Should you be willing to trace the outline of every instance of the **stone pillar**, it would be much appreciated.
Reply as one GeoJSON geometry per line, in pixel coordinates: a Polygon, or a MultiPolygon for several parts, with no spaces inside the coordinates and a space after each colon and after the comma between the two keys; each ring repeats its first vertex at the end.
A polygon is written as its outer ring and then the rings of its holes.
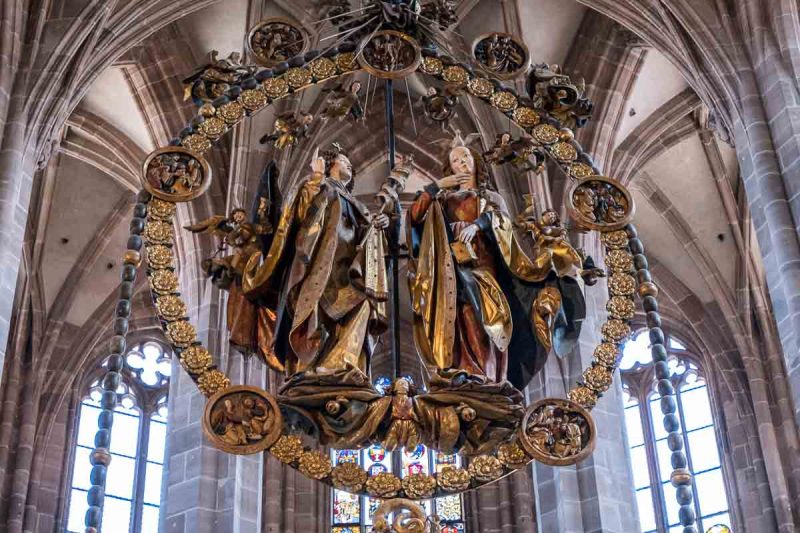
{"type": "MultiPolygon", "coordinates": [[[[570,467],[552,467],[534,462],[534,477],[536,488],[536,505],[539,531],[543,533],[582,531],[586,532],[625,533],[639,530],[630,464],[627,458],[627,441],[621,397],[621,379],[616,371],[614,386],[600,398],[597,405],[591,412],[598,430],[597,443],[594,453],[580,464],[570,467]]],[[[546,397],[564,397],[580,376],[583,370],[591,364],[594,349],[600,339],[599,330],[606,318],[605,301],[607,292],[605,282],[601,280],[596,286],[586,288],[587,317],[584,322],[579,345],[570,355],[563,359],[551,355],[544,370],[531,385],[528,390],[531,402],[546,397]]],[[[598,240],[593,238],[583,243],[584,249],[600,264],[603,258],[598,240]]]]}

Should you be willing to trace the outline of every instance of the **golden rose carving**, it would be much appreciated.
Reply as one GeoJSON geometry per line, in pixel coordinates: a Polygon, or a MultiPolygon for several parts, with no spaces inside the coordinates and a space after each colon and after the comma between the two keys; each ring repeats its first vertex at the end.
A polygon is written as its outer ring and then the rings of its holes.
{"type": "Polygon", "coordinates": [[[162,245],[153,245],[149,246],[146,246],[146,255],[149,266],[155,270],[165,269],[174,267],[174,255],[170,247],[162,245]]]}
{"type": "Polygon", "coordinates": [[[351,52],[346,52],[336,56],[335,61],[337,68],[341,73],[353,71],[357,67],[357,63],[355,54],[351,52]]]}
{"type": "Polygon", "coordinates": [[[485,455],[481,455],[472,459],[468,467],[468,471],[472,477],[481,482],[489,482],[499,478],[503,475],[503,464],[495,457],[485,455]]]}
{"type": "Polygon", "coordinates": [[[336,64],[331,60],[325,57],[321,57],[311,61],[310,68],[313,76],[319,80],[330,78],[336,74],[336,64]]]}
{"type": "Polygon", "coordinates": [[[238,102],[234,101],[223,105],[217,109],[216,115],[224,120],[228,124],[234,124],[244,117],[244,107],[238,102]]]}
{"type": "Polygon", "coordinates": [[[552,153],[559,161],[566,162],[574,161],[577,157],[577,151],[575,147],[571,144],[566,142],[559,142],[551,146],[552,153]]]}
{"type": "Polygon", "coordinates": [[[634,317],[635,311],[635,305],[633,300],[625,296],[614,296],[606,303],[607,310],[614,319],[630,320],[634,317]]]}
{"type": "Polygon", "coordinates": [[[524,467],[530,460],[530,459],[521,447],[515,443],[508,444],[501,444],[498,448],[497,457],[502,464],[510,469],[518,469],[524,467]]]}
{"type": "Polygon", "coordinates": [[[606,266],[613,271],[618,272],[629,272],[633,270],[634,265],[632,255],[627,250],[621,249],[614,249],[608,251],[605,258],[606,266]]]}
{"type": "Polygon", "coordinates": [[[450,466],[444,468],[437,474],[438,485],[444,490],[448,492],[460,492],[468,489],[470,485],[471,477],[468,471],[461,468],[450,466]]]}
{"type": "Polygon", "coordinates": [[[556,142],[559,140],[560,136],[559,130],[550,124],[540,124],[533,128],[531,133],[533,138],[541,144],[551,144],[556,142]]]}
{"type": "Polygon", "coordinates": [[[444,80],[450,83],[459,84],[463,84],[467,82],[469,78],[468,72],[461,66],[454,65],[445,68],[442,73],[442,76],[444,80]]]}
{"type": "Polygon", "coordinates": [[[612,384],[613,375],[609,369],[600,365],[594,365],[585,370],[583,374],[583,379],[586,386],[597,392],[605,392],[612,384]]]}
{"type": "Polygon", "coordinates": [[[172,344],[178,347],[190,347],[196,340],[196,330],[194,326],[184,319],[180,321],[172,322],[167,324],[166,331],[167,337],[171,340],[172,344]]]}
{"type": "Polygon", "coordinates": [[[594,349],[594,358],[601,364],[608,367],[612,367],[616,366],[620,353],[617,345],[610,343],[601,343],[594,349]]]}
{"type": "Polygon", "coordinates": [[[230,379],[225,374],[218,370],[214,369],[206,372],[200,375],[197,382],[199,390],[206,396],[210,397],[219,391],[227,388],[231,386],[230,379]]]}
{"type": "Polygon", "coordinates": [[[529,129],[539,124],[541,119],[538,113],[534,109],[527,107],[518,107],[513,114],[513,119],[518,125],[524,129],[529,129]]]}
{"type": "Polygon", "coordinates": [[[149,244],[164,244],[172,242],[172,225],[166,222],[155,220],[147,220],[143,233],[145,241],[149,244]]]}
{"type": "Polygon", "coordinates": [[[403,486],[401,482],[393,473],[382,472],[370,478],[366,484],[367,491],[370,496],[382,498],[395,498],[403,486]]]}
{"type": "Polygon", "coordinates": [[[351,492],[359,492],[363,489],[368,477],[367,472],[356,463],[348,462],[338,464],[333,470],[331,474],[332,483],[335,488],[351,492]]]}
{"type": "Polygon", "coordinates": [[[299,471],[311,479],[321,480],[327,477],[332,472],[332,466],[330,458],[328,456],[316,451],[306,451],[301,454],[299,458],[299,471]]]}
{"type": "Polygon", "coordinates": [[[210,139],[215,139],[222,135],[226,130],[226,125],[225,121],[219,118],[213,117],[205,120],[197,127],[198,131],[210,139]]]}
{"type": "Polygon", "coordinates": [[[282,463],[289,464],[300,458],[304,451],[303,443],[299,437],[292,435],[283,435],[280,438],[270,450],[271,454],[282,463]]]}
{"type": "Polygon", "coordinates": [[[518,99],[513,93],[506,91],[499,91],[492,94],[491,101],[492,105],[502,112],[507,113],[516,109],[518,104],[518,99]]]}
{"type": "Polygon", "coordinates": [[[185,369],[192,375],[200,375],[207,371],[212,366],[212,357],[208,350],[201,346],[197,345],[193,345],[181,351],[179,359],[185,369]]]}
{"type": "Polygon", "coordinates": [[[278,78],[268,78],[262,82],[262,88],[267,96],[271,99],[277,99],[283,97],[288,93],[289,87],[285,79],[280,77],[278,78]]]}
{"type": "Polygon", "coordinates": [[[312,73],[309,69],[300,67],[295,67],[287,70],[285,77],[290,87],[294,89],[298,89],[306,86],[311,83],[313,78],[312,73]]]}
{"type": "Polygon", "coordinates": [[[636,282],[634,277],[629,274],[621,273],[615,273],[610,276],[608,283],[609,294],[616,296],[630,296],[634,294],[636,289],[636,282]]]}
{"type": "Polygon", "coordinates": [[[152,198],[148,205],[148,214],[150,218],[166,221],[170,221],[176,212],[176,206],[174,203],[163,200],[159,198],[152,198]]]}
{"type": "Polygon", "coordinates": [[[185,317],[187,313],[187,306],[179,296],[175,295],[162,295],[157,298],[155,304],[158,314],[166,321],[171,322],[179,320],[185,317]]]}
{"type": "Polygon", "coordinates": [[[626,249],[628,246],[628,238],[627,233],[623,230],[618,230],[601,234],[601,240],[608,249],[626,249]]]}
{"type": "Polygon", "coordinates": [[[595,175],[595,173],[591,166],[584,163],[572,163],[569,170],[571,175],[578,179],[582,179],[590,177],[595,175]]]}
{"type": "Polygon", "coordinates": [[[195,134],[190,134],[182,140],[182,146],[197,154],[201,154],[210,149],[212,144],[210,140],[203,135],[195,134]]]}
{"type": "Polygon", "coordinates": [[[568,398],[572,401],[578,404],[588,410],[592,409],[597,404],[597,393],[584,386],[578,386],[570,391],[568,394],[568,398]]]}
{"type": "Polygon", "coordinates": [[[604,323],[601,330],[604,340],[615,343],[620,343],[628,339],[631,333],[630,327],[623,321],[615,319],[611,319],[604,323]]]}
{"type": "Polygon", "coordinates": [[[244,108],[250,111],[255,111],[264,107],[268,102],[267,97],[263,90],[254,89],[243,90],[238,99],[244,108]]]}
{"type": "Polygon", "coordinates": [[[436,479],[429,475],[422,473],[407,475],[402,481],[402,486],[406,496],[412,499],[422,499],[431,497],[435,491],[437,484],[436,479]]]}
{"type": "Polygon", "coordinates": [[[170,294],[176,292],[179,284],[177,277],[173,271],[169,270],[156,270],[150,276],[150,282],[153,292],[159,295],[170,294]]]}
{"type": "Polygon", "coordinates": [[[421,64],[421,69],[426,73],[432,75],[437,75],[441,73],[443,68],[443,62],[438,58],[428,56],[430,57],[424,57],[421,64]]]}
{"type": "Polygon", "coordinates": [[[468,91],[475,96],[482,98],[490,98],[494,92],[494,85],[489,79],[477,77],[470,80],[467,84],[468,91]]]}

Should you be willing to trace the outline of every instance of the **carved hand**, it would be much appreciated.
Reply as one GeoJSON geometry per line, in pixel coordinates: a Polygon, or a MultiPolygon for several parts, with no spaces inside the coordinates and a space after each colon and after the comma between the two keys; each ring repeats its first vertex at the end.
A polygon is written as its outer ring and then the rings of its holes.
{"type": "Polygon", "coordinates": [[[468,184],[473,177],[468,173],[463,173],[447,176],[437,181],[438,186],[443,189],[452,188],[456,188],[463,184],[468,184]]]}
{"type": "Polygon", "coordinates": [[[461,231],[457,237],[460,242],[465,243],[469,243],[473,240],[479,229],[476,224],[470,224],[461,231]]]}
{"type": "Polygon", "coordinates": [[[324,174],[325,168],[325,163],[324,158],[319,156],[319,148],[317,147],[313,153],[310,166],[313,173],[317,174],[324,174]]]}

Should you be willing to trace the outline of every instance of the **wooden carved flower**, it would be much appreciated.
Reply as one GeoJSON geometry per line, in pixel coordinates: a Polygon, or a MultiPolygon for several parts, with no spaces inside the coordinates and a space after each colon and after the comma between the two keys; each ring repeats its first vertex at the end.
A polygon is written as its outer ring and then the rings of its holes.
{"type": "Polygon", "coordinates": [[[299,437],[292,435],[282,435],[278,441],[270,450],[270,451],[274,457],[283,463],[290,464],[300,457],[304,451],[302,442],[299,437]]]}
{"type": "Polygon", "coordinates": [[[438,475],[438,485],[448,492],[460,492],[469,489],[471,477],[468,471],[460,468],[450,466],[442,469],[442,470],[438,475]]]}
{"type": "Polygon", "coordinates": [[[511,469],[517,469],[523,467],[529,462],[529,458],[521,447],[515,443],[503,444],[499,446],[497,455],[500,462],[507,467],[511,469]]]}
{"type": "Polygon", "coordinates": [[[412,499],[424,499],[432,496],[436,488],[437,483],[435,478],[427,474],[421,473],[409,475],[402,479],[402,487],[408,497],[412,499]]]}
{"type": "Polygon", "coordinates": [[[335,488],[351,492],[358,492],[362,490],[368,478],[367,472],[356,463],[348,462],[337,464],[333,470],[331,476],[333,484],[335,488]]]}
{"type": "Polygon", "coordinates": [[[401,481],[393,474],[385,472],[382,472],[370,478],[366,483],[367,491],[371,496],[381,498],[392,498],[396,497],[402,486],[401,481]]]}
{"type": "Polygon", "coordinates": [[[328,456],[316,451],[309,451],[301,453],[299,460],[299,469],[303,474],[312,479],[321,480],[327,477],[332,472],[332,466],[330,458],[328,456]]]}
{"type": "Polygon", "coordinates": [[[490,482],[502,476],[503,472],[503,467],[500,461],[494,457],[486,455],[482,455],[474,458],[470,463],[468,469],[472,477],[481,482],[490,482]]]}

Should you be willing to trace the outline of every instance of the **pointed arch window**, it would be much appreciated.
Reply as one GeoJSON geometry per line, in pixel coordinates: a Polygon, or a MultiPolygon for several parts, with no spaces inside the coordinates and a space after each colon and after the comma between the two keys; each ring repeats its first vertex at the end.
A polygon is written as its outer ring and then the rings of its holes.
{"type": "MultiPolygon", "coordinates": [[[[679,507],[669,480],[672,471],[671,454],[667,441],[667,431],[663,429],[659,395],[655,388],[656,383],[650,352],[648,335],[646,331],[637,335],[625,345],[620,366],[624,391],[624,408],[630,458],[642,533],[673,533],[683,531],[678,515],[679,507]]],[[[670,336],[666,342],[672,384],[676,392],[677,414],[689,469],[693,475],[693,496],[699,531],[713,530],[714,526],[724,526],[731,529],[731,516],[713,411],[707,381],[699,360],[687,347],[685,343],[670,336]]]]}
{"type": "MultiPolygon", "coordinates": [[[[162,492],[162,480],[167,424],[167,397],[170,373],[170,354],[160,343],[146,342],[132,348],[126,355],[122,382],[117,390],[119,401],[115,412],[111,436],[110,452],[112,459],[107,472],[102,531],[106,533],[134,533],[158,531],[158,527],[162,492]]],[[[87,508],[87,492],[91,485],[89,455],[93,449],[102,392],[99,377],[95,377],[78,407],[77,431],[74,438],[72,468],[68,501],[66,533],[80,533],[84,531],[84,518],[87,508]]],[[[98,369],[97,376],[102,375],[104,369],[98,369]]]]}

